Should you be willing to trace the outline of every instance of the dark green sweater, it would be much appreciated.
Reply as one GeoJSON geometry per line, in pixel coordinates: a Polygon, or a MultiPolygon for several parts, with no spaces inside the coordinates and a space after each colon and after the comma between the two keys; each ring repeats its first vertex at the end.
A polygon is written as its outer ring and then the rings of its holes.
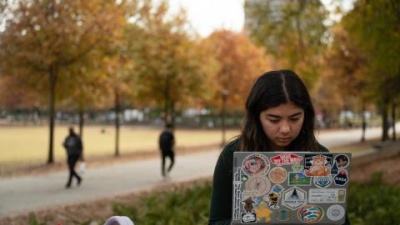
{"type": "MultiPolygon", "coordinates": [[[[237,139],[227,144],[221,153],[216,164],[213,179],[213,184],[211,200],[210,206],[210,210],[209,225],[230,225],[232,216],[232,195],[233,187],[232,176],[233,158],[233,154],[235,151],[239,151],[239,140],[237,139]]],[[[319,151],[326,152],[329,150],[321,145],[319,151]]],[[[351,225],[346,214],[346,221],[344,225],[351,225]]]]}

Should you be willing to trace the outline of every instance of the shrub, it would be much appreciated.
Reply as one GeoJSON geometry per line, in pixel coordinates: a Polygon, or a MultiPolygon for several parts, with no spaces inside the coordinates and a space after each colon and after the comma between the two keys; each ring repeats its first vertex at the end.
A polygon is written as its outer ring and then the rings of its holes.
{"type": "Polygon", "coordinates": [[[375,173],[373,176],[371,181],[367,183],[352,183],[350,186],[350,190],[348,200],[348,207],[349,217],[352,225],[400,225],[400,187],[392,185],[383,184],[382,179],[383,173],[375,173]]]}
{"type": "Polygon", "coordinates": [[[127,216],[133,220],[135,224],[146,225],[176,225],[199,224],[207,224],[208,220],[210,195],[211,195],[211,182],[208,181],[201,185],[197,185],[185,190],[177,189],[173,191],[157,193],[156,195],[142,197],[137,201],[141,205],[134,205],[115,203],[111,206],[116,215],[123,215],[127,216]]]}

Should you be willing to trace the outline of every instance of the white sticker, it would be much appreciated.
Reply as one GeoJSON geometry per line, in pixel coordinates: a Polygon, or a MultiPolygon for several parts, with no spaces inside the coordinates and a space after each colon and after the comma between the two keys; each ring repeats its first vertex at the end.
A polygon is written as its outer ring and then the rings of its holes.
{"type": "Polygon", "coordinates": [[[327,215],[328,219],[332,220],[333,221],[337,221],[341,219],[345,216],[345,211],[344,207],[343,207],[339,205],[331,205],[327,210],[327,215]]]}
{"type": "Polygon", "coordinates": [[[344,189],[310,189],[309,192],[309,203],[344,203],[346,195],[346,190],[344,189]]]}

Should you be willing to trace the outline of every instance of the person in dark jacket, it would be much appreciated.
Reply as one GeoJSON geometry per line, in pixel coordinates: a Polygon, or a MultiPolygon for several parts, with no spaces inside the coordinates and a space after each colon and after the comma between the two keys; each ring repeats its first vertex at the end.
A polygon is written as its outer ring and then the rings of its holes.
{"type": "Polygon", "coordinates": [[[159,147],[161,154],[161,172],[163,177],[166,177],[167,175],[171,170],[174,165],[175,159],[174,154],[175,136],[174,138],[173,128],[172,124],[168,123],[169,124],[166,124],[165,130],[163,130],[159,137],[159,147]],[[166,172],[166,159],[168,158],[170,159],[170,163],[168,168],[166,172]]]}
{"type": "MultiPolygon", "coordinates": [[[[328,149],[318,143],[314,134],[314,129],[315,113],[308,90],[298,75],[292,71],[288,70],[281,70],[267,72],[261,75],[256,81],[251,89],[245,104],[246,113],[240,135],[225,146],[218,159],[214,171],[210,206],[209,225],[230,225],[232,221],[232,200],[233,184],[232,179],[233,157],[233,152],[238,151],[328,151],[328,149]]],[[[346,212],[346,221],[344,225],[350,225],[346,212]]]]}
{"type": "Polygon", "coordinates": [[[83,149],[83,144],[81,138],[75,132],[72,126],[69,129],[69,134],[65,139],[63,143],[64,148],[66,149],[67,157],[67,162],[69,169],[69,177],[66,185],[66,189],[71,187],[72,179],[75,177],[77,180],[78,187],[83,179],[77,174],[75,170],[75,166],[78,161],[81,157],[83,149]]]}

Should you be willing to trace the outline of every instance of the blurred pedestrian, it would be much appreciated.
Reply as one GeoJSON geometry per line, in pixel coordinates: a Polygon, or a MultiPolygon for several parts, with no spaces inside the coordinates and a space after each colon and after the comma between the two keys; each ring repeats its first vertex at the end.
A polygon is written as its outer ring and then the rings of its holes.
{"type": "Polygon", "coordinates": [[[167,175],[171,170],[174,164],[174,151],[175,139],[173,131],[173,125],[169,123],[167,123],[165,128],[162,132],[159,137],[159,148],[161,152],[161,168],[162,176],[166,178],[167,175]],[[167,156],[170,160],[170,163],[166,173],[166,160],[167,156]]]}
{"type": "Polygon", "coordinates": [[[84,159],[82,158],[81,158],[83,150],[83,144],[81,138],[75,132],[73,127],[69,127],[69,134],[65,139],[63,145],[65,147],[67,155],[67,161],[69,169],[69,177],[66,185],[66,189],[71,187],[72,180],[75,176],[77,180],[77,185],[79,186],[82,180],[82,179],[77,173],[75,170],[75,166],[79,159],[84,159]]]}

